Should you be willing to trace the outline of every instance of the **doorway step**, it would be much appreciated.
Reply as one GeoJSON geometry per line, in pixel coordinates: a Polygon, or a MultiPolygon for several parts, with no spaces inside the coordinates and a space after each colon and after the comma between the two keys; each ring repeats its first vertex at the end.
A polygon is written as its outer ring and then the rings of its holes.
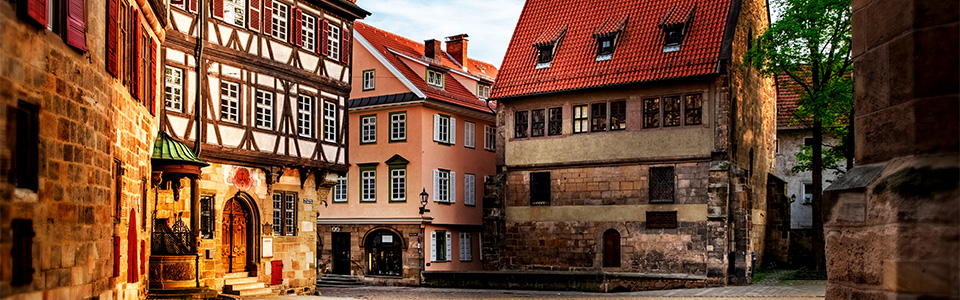
{"type": "Polygon", "coordinates": [[[271,288],[265,286],[265,284],[259,281],[258,277],[250,277],[248,272],[239,272],[235,273],[228,273],[223,277],[225,278],[224,293],[227,294],[242,296],[269,295],[274,293],[271,288]]]}
{"type": "Polygon", "coordinates": [[[358,278],[351,275],[331,274],[324,274],[317,282],[317,287],[350,287],[359,286],[363,285],[362,281],[358,278]]]}

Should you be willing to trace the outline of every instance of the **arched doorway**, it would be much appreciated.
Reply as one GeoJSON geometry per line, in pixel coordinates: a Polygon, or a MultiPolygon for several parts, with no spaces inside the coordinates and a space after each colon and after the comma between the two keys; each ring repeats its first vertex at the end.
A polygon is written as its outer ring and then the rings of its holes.
{"type": "Polygon", "coordinates": [[[367,259],[368,275],[402,276],[402,241],[398,235],[390,230],[381,229],[368,234],[365,244],[367,251],[367,259]]]}
{"type": "Polygon", "coordinates": [[[252,242],[252,231],[251,224],[256,224],[252,219],[251,211],[248,205],[238,197],[233,197],[224,204],[222,223],[222,243],[221,252],[223,265],[225,273],[242,272],[251,271],[252,268],[248,268],[248,263],[254,256],[250,248],[257,242],[252,242]]]}
{"type": "Polygon", "coordinates": [[[603,254],[604,252],[603,261],[603,267],[621,267],[621,258],[620,245],[621,247],[620,235],[618,231],[614,229],[609,229],[603,233],[603,254]]]}

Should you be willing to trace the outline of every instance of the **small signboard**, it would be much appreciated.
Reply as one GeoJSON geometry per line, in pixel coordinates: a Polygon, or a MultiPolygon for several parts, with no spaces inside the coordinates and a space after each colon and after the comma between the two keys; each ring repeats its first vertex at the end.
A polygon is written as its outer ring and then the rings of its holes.
{"type": "Polygon", "coordinates": [[[677,211],[668,211],[666,212],[646,212],[646,228],[677,228],[677,211]]]}
{"type": "Polygon", "coordinates": [[[382,238],[381,241],[383,243],[393,243],[393,236],[391,235],[384,235],[380,237],[382,238]]]}
{"type": "Polygon", "coordinates": [[[313,204],[313,199],[305,198],[303,198],[303,203],[306,204],[313,204]]]}
{"type": "Polygon", "coordinates": [[[263,238],[262,241],[262,256],[265,257],[271,257],[273,256],[272,251],[273,253],[273,243],[272,238],[263,238]]]}

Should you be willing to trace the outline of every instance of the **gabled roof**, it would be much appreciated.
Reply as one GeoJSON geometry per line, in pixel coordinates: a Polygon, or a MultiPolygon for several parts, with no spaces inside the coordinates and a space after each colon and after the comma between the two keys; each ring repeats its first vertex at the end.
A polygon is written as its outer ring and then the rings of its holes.
{"type": "Polygon", "coordinates": [[[638,82],[644,82],[717,73],[728,18],[732,5],[730,0],[527,0],[504,59],[491,96],[497,99],[638,82]],[[537,49],[533,46],[544,40],[544,36],[554,36],[558,28],[567,28],[559,42],[551,66],[537,69],[537,49]],[[663,52],[664,31],[661,26],[672,22],[688,22],[685,36],[679,51],[663,52]],[[597,61],[597,35],[617,29],[621,32],[612,59],[597,61]],[[619,23],[622,19],[624,23],[621,28],[619,23]]]}
{"type": "Polygon", "coordinates": [[[489,112],[485,101],[479,99],[476,95],[450,76],[451,72],[465,73],[478,79],[493,81],[497,77],[498,71],[492,64],[468,58],[468,67],[466,71],[444,51],[439,62],[424,58],[424,44],[420,43],[380,29],[361,22],[354,22],[354,28],[358,36],[367,42],[386,59],[388,63],[398,70],[413,86],[428,98],[483,111],[489,112]],[[425,74],[417,74],[400,59],[408,59],[437,68],[446,69],[448,74],[446,79],[444,88],[438,88],[427,84],[424,78],[425,74]]]}
{"type": "Polygon", "coordinates": [[[800,99],[800,86],[788,75],[782,74],[776,76],[777,98],[777,129],[795,129],[801,127],[800,125],[793,122],[793,115],[798,106],[798,102],[800,99]]]}

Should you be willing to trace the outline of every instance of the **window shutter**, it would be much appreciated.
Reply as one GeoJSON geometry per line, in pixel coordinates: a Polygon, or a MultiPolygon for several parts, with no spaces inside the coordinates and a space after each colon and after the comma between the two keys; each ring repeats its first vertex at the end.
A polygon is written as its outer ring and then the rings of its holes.
{"type": "MultiPolygon", "coordinates": [[[[213,0],[212,3],[212,12],[214,17],[218,18],[223,19],[224,15],[224,0],[213,0]]],[[[199,1],[204,1],[202,0],[196,0],[199,1]]]]}
{"type": "Polygon", "coordinates": [[[157,74],[157,44],[155,40],[151,39],[150,67],[150,76],[149,80],[150,84],[150,91],[149,102],[151,115],[156,115],[157,74]]]}
{"type": "Polygon", "coordinates": [[[85,0],[67,0],[66,35],[66,43],[71,46],[79,50],[86,51],[87,49],[85,37],[85,0]]]}
{"type": "Polygon", "coordinates": [[[433,263],[437,261],[437,248],[436,235],[436,231],[432,232],[431,231],[430,249],[431,247],[430,254],[430,259],[433,263]]]}
{"type": "Polygon", "coordinates": [[[146,254],[145,240],[140,240],[140,250],[141,248],[140,255],[140,274],[142,275],[146,274],[146,269],[145,265],[146,257],[145,252],[146,254]]]}
{"type": "Polygon", "coordinates": [[[28,17],[43,27],[47,27],[47,10],[48,0],[26,0],[26,9],[28,17]]]}
{"type": "Polygon", "coordinates": [[[449,189],[448,190],[450,194],[449,196],[450,202],[451,203],[456,203],[456,173],[452,171],[450,171],[449,189]]]}
{"type": "Polygon", "coordinates": [[[183,0],[189,2],[189,10],[192,12],[196,13],[197,11],[197,2],[202,0],[183,0]]]}
{"type": "Polygon", "coordinates": [[[106,30],[106,70],[116,78],[118,74],[117,55],[118,42],[117,38],[118,22],[118,4],[117,0],[107,0],[106,6],[107,12],[107,19],[105,24],[106,30]]]}
{"type": "Polygon", "coordinates": [[[457,141],[456,135],[457,129],[456,122],[457,124],[456,119],[451,117],[450,120],[449,125],[450,123],[449,132],[449,143],[452,144],[456,144],[456,139],[457,141]]]}
{"type": "Polygon", "coordinates": [[[250,0],[248,10],[248,20],[247,24],[248,28],[254,31],[260,31],[261,18],[260,13],[261,9],[260,8],[260,0],[250,0]]]}
{"type": "Polygon", "coordinates": [[[434,128],[433,133],[434,137],[434,141],[441,142],[440,137],[440,115],[435,113],[434,118],[433,126],[434,128]]]}
{"type": "Polygon", "coordinates": [[[469,205],[475,205],[475,175],[471,174],[465,174],[464,182],[464,186],[465,194],[464,204],[469,205]]]}
{"type": "Polygon", "coordinates": [[[466,259],[464,241],[465,241],[463,232],[459,232],[459,257],[461,261],[465,260],[466,259]]]}
{"type": "Polygon", "coordinates": [[[299,7],[295,7],[292,12],[293,18],[291,21],[291,31],[290,35],[292,38],[293,44],[302,48],[303,44],[302,29],[302,24],[303,20],[302,11],[299,7]]]}
{"type": "Polygon", "coordinates": [[[113,261],[114,265],[113,266],[113,277],[119,277],[120,273],[120,260],[121,252],[120,254],[121,236],[114,236],[113,239],[114,248],[113,255],[114,253],[113,261]]]}
{"type": "Polygon", "coordinates": [[[262,0],[263,4],[263,8],[262,12],[263,16],[263,28],[262,32],[266,35],[272,35],[272,0],[262,0]]]}
{"type": "Polygon", "coordinates": [[[440,196],[439,198],[440,190],[440,184],[439,180],[440,174],[440,170],[436,169],[434,169],[434,174],[433,187],[434,185],[433,199],[435,202],[439,202],[440,196]]]}
{"type": "Polygon", "coordinates": [[[140,47],[142,31],[140,29],[140,16],[138,11],[132,10],[133,14],[131,32],[133,52],[130,58],[132,60],[132,76],[130,88],[131,93],[135,99],[141,99],[139,95],[142,74],[141,69],[141,45],[140,47]]]}
{"type": "Polygon", "coordinates": [[[330,25],[328,20],[324,18],[321,23],[321,44],[320,42],[321,48],[321,54],[324,56],[329,56],[329,35],[330,25]]]}
{"type": "Polygon", "coordinates": [[[341,36],[342,40],[341,45],[341,52],[340,59],[341,57],[341,62],[346,64],[350,62],[350,39],[351,33],[348,27],[344,26],[341,31],[341,36]]]}
{"type": "Polygon", "coordinates": [[[466,258],[468,261],[472,261],[472,244],[471,233],[468,232],[464,234],[465,236],[465,248],[466,258]]]}
{"type": "Polygon", "coordinates": [[[445,247],[445,255],[446,253],[445,261],[451,261],[452,252],[451,241],[452,234],[449,231],[445,233],[445,247]]]}

